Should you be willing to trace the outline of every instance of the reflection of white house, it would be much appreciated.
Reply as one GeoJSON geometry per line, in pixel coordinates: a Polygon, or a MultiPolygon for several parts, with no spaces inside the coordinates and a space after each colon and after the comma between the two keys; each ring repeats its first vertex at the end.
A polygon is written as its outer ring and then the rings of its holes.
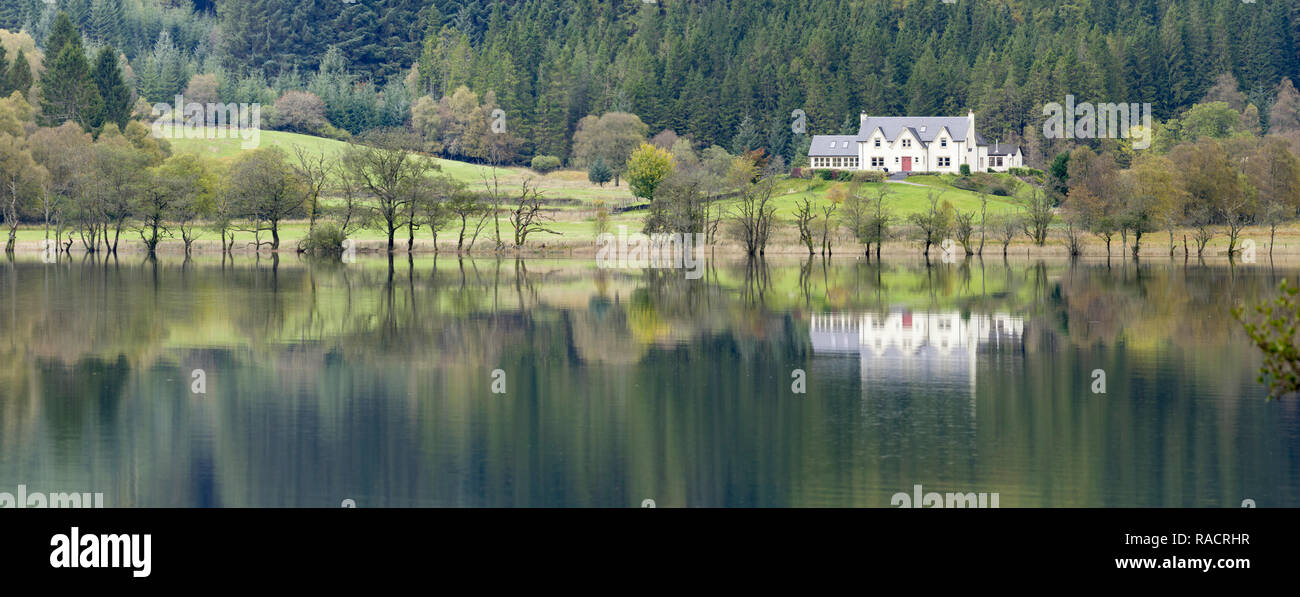
{"type": "Polygon", "coordinates": [[[870,313],[862,314],[838,313],[810,315],[810,339],[815,354],[858,354],[860,359],[862,379],[874,383],[910,383],[945,384],[968,383],[973,396],[976,377],[976,354],[981,347],[997,350],[1009,345],[1018,345],[1023,333],[1024,319],[1006,314],[981,315],[973,314],[966,318],[956,311],[936,313],[916,313],[904,310],[881,314],[870,313]]]}
{"type": "Polygon", "coordinates": [[[1011,167],[1023,167],[1023,154],[1017,146],[996,141],[990,143],[976,132],[974,112],[970,112],[967,117],[870,117],[861,113],[858,135],[814,135],[809,151],[811,168],[900,172],[920,171],[957,173],[964,163],[973,171],[1004,171],[1011,167]]]}
{"type": "Polygon", "coordinates": [[[941,313],[916,313],[909,311],[896,311],[885,314],[857,314],[843,313],[813,314],[810,318],[810,336],[815,353],[856,353],[884,356],[891,354],[914,357],[930,353],[942,356],[955,353],[966,353],[970,347],[1019,339],[1023,332],[1023,319],[1005,314],[972,315],[966,320],[956,311],[941,313]]]}

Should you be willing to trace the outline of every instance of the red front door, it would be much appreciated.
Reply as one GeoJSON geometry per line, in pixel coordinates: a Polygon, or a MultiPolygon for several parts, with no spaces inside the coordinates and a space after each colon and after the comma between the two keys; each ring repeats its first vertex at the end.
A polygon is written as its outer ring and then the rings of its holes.
{"type": "Polygon", "coordinates": [[[911,169],[911,165],[912,157],[902,157],[902,171],[906,172],[910,172],[912,168],[911,169]]]}

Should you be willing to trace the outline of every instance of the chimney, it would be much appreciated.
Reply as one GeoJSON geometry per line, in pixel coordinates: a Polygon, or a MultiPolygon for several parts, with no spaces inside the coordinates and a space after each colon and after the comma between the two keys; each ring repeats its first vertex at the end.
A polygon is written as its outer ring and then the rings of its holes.
{"type": "Polygon", "coordinates": [[[1000,141],[999,140],[995,140],[995,153],[997,153],[999,149],[1000,143],[1000,141]]]}
{"type": "Polygon", "coordinates": [[[864,112],[860,112],[860,127],[865,126],[868,118],[868,114],[864,112]]]}

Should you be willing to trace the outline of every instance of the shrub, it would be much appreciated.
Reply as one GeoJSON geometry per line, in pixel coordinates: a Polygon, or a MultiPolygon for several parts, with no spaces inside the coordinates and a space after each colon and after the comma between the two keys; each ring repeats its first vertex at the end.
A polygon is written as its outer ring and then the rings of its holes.
{"type": "Polygon", "coordinates": [[[971,173],[971,169],[969,164],[960,164],[959,171],[962,176],[969,176],[971,173]]]}
{"type": "Polygon", "coordinates": [[[834,176],[834,171],[832,170],[821,169],[816,171],[816,176],[821,179],[827,181],[831,180],[834,176]]]}
{"type": "Polygon", "coordinates": [[[1280,295],[1272,302],[1265,302],[1250,309],[1256,316],[1249,315],[1246,306],[1235,306],[1231,311],[1234,318],[1243,325],[1245,331],[1255,345],[1263,354],[1263,363],[1259,370],[1257,382],[1267,385],[1269,392],[1268,400],[1296,395],[1300,390],[1300,375],[1297,371],[1300,364],[1300,347],[1297,347],[1294,331],[1300,323],[1300,304],[1296,299],[1298,289],[1283,279],[1279,285],[1280,295]]]}
{"type": "Polygon", "coordinates": [[[352,135],[347,131],[336,127],[330,123],[326,122],[317,132],[318,135],[323,137],[340,141],[351,141],[352,135]]]}
{"type": "Polygon", "coordinates": [[[848,182],[853,180],[854,171],[846,170],[836,171],[836,180],[844,182],[848,182]]]}
{"type": "Polygon", "coordinates": [[[219,102],[220,98],[218,90],[219,84],[217,77],[213,74],[197,74],[192,77],[189,82],[183,93],[185,102],[192,102],[206,105],[219,102]]]}
{"type": "Polygon", "coordinates": [[[345,237],[341,228],[333,222],[319,222],[305,238],[300,242],[300,251],[317,255],[336,255],[342,253],[345,237]]]}
{"type": "Polygon", "coordinates": [[[883,171],[873,170],[856,171],[853,176],[853,182],[880,183],[885,181],[887,177],[883,171]]]}
{"type": "Polygon", "coordinates": [[[275,102],[275,114],[273,122],[278,129],[294,132],[315,134],[328,123],[325,116],[325,104],[319,97],[309,92],[297,91],[288,91],[275,102]]]}
{"type": "Polygon", "coordinates": [[[531,164],[532,169],[542,174],[547,174],[559,169],[562,163],[559,157],[548,155],[537,155],[532,159],[531,164]]]}
{"type": "Polygon", "coordinates": [[[1013,167],[1008,170],[1008,174],[1021,178],[1032,179],[1038,181],[1042,181],[1044,177],[1044,172],[1038,169],[1025,167],[1013,167]]]}

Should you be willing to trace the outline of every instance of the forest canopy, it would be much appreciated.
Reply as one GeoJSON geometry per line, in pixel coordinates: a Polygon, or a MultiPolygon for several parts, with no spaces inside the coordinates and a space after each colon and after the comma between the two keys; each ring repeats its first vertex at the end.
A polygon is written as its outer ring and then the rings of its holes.
{"type": "Polygon", "coordinates": [[[154,103],[185,91],[195,75],[214,76],[222,100],[273,103],[290,90],[309,91],[323,99],[330,124],[355,135],[370,128],[408,123],[412,106],[426,95],[436,104],[463,86],[480,99],[491,95],[509,117],[520,161],[542,154],[571,159],[574,134],[584,116],[616,112],[634,113],[654,132],[670,129],[706,147],[716,144],[737,152],[762,147],[794,164],[808,141],[790,130],[791,112],[799,108],[807,113],[808,134],[855,132],[858,112],[887,115],[943,115],[975,110],[985,137],[1016,141],[1041,123],[1040,106],[1071,94],[1082,100],[1151,103],[1157,120],[1173,118],[1204,98],[1221,74],[1229,74],[1266,131],[1280,80],[1300,77],[1300,6],[1293,3],[1226,0],[1003,0],[949,3],[914,0],[658,0],[214,0],[195,3],[183,0],[11,0],[0,7],[0,28],[25,31],[44,44],[58,9],[69,13],[85,38],[88,51],[111,44],[125,55],[134,92],[154,103]]]}

